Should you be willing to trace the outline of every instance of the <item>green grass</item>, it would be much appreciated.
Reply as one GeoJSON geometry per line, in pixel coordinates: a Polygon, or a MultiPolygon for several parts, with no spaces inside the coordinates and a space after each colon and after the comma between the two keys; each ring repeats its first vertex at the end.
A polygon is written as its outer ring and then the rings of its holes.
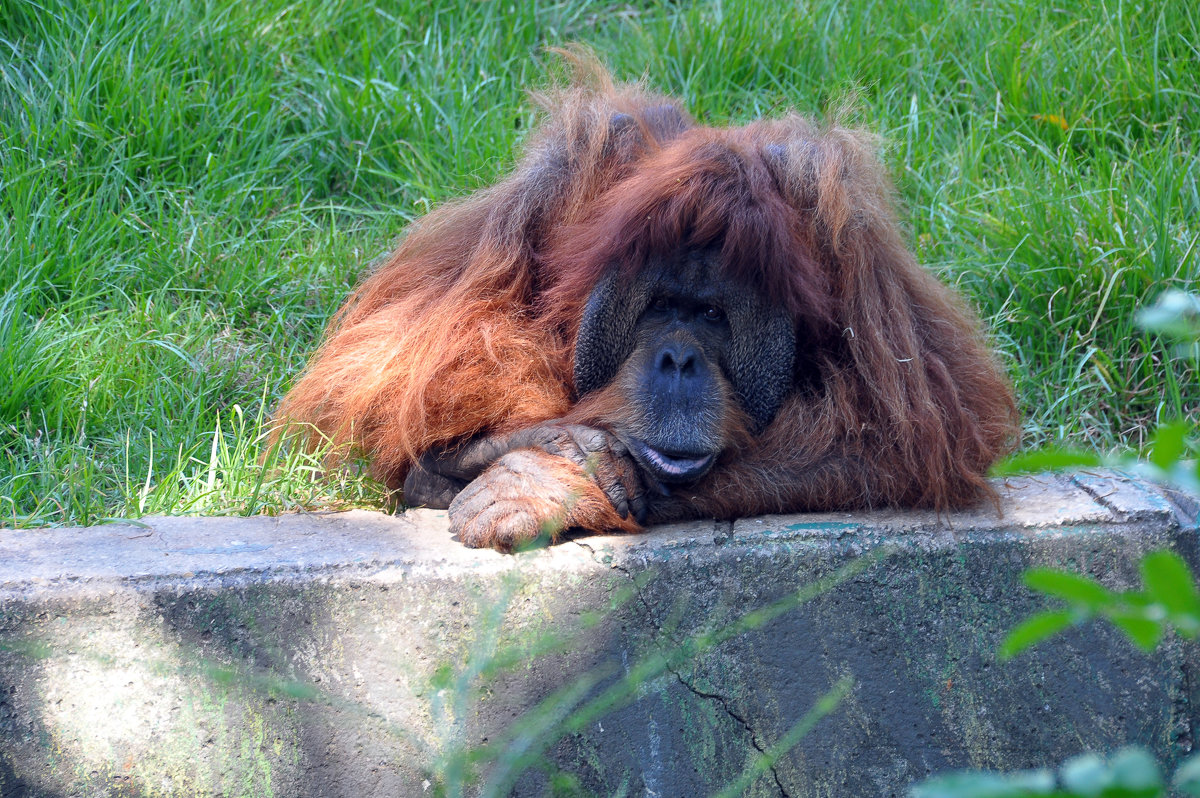
{"type": "Polygon", "coordinates": [[[850,105],[853,122],[882,132],[915,247],[924,262],[971,297],[989,322],[1020,392],[1029,445],[1057,441],[1106,449],[1140,446],[1159,419],[1200,415],[1198,376],[1169,346],[1135,327],[1133,313],[1168,287],[1196,290],[1200,259],[1200,10],[1185,2],[1099,2],[1071,12],[1048,0],[867,2],[736,3],[331,3],[40,3],[0,0],[0,524],[82,523],[154,512],[255,512],[380,501],[379,489],[351,475],[326,484],[312,460],[294,454],[263,463],[262,422],[314,347],[324,324],[356,279],[410,222],[433,204],[485,184],[504,171],[532,118],[521,92],[555,70],[546,45],[587,42],[624,78],[639,78],[684,100],[698,118],[722,124],[793,108],[820,116],[850,105]]]}

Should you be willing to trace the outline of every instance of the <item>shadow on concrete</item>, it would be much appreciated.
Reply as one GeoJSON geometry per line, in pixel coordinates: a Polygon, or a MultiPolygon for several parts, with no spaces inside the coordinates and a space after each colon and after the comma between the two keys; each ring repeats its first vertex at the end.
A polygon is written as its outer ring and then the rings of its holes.
{"type": "Polygon", "coordinates": [[[1082,750],[1142,743],[1169,764],[1191,749],[1196,724],[1198,647],[1171,639],[1148,657],[1101,624],[1074,629],[1001,666],[993,654],[1007,631],[1045,604],[1023,587],[1020,574],[1030,564],[1087,572],[1115,588],[1138,584],[1138,559],[1149,550],[1170,545],[1197,565],[1197,533],[1118,478],[1105,478],[1103,507],[1062,479],[1039,482],[1005,518],[961,517],[953,529],[932,518],[790,517],[662,528],[640,536],[583,539],[517,558],[447,547],[445,530],[362,514],[312,519],[302,541],[261,519],[223,520],[219,537],[174,527],[171,547],[141,533],[114,535],[103,563],[80,543],[75,577],[62,577],[62,560],[21,538],[29,562],[41,562],[59,581],[51,592],[10,564],[0,628],[2,794],[155,794],[178,792],[352,796],[424,794],[438,785],[497,780],[500,794],[541,795],[549,784],[596,793],[710,794],[733,782],[781,740],[832,686],[847,678],[853,687],[843,703],[749,786],[756,795],[899,795],[931,773],[956,768],[1021,768],[1055,763],[1082,750]],[[212,559],[213,569],[198,575],[176,565],[146,579],[111,577],[129,552],[146,569],[170,556],[212,559]],[[887,556],[801,603],[807,587],[885,550],[887,556]],[[266,560],[274,546],[287,556],[279,566],[266,560]]]}

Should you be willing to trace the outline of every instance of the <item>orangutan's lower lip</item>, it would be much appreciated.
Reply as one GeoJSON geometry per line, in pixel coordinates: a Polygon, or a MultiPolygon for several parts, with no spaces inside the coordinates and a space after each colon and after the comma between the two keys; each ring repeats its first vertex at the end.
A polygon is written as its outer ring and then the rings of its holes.
{"type": "Polygon", "coordinates": [[[633,451],[642,465],[661,481],[679,483],[692,481],[704,474],[712,463],[714,458],[713,454],[668,454],[652,447],[641,440],[633,441],[633,451]]]}

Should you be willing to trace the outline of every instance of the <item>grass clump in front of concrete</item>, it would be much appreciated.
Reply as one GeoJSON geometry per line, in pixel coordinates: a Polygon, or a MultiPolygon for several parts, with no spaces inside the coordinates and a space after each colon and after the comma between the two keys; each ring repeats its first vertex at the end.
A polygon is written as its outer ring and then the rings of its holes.
{"type": "Polygon", "coordinates": [[[1133,322],[1135,311],[1168,287],[1195,291],[1200,227],[1196,130],[1200,128],[1200,13],[1190,4],[1104,2],[1074,10],[1042,0],[977,4],[956,0],[879,3],[515,3],[328,3],[88,4],[7,0],[0,13],[0,524],[80,523],[159,512],[251,512],[382,500],[378,488],[358,478],[330,487],[319,480],[320,460],[297,455],[265,472],[262,421],[302,365],[339,301],[406,224],[433,205],[485,184],[505,169],[532,119],[521,90],[545,80],[548,46],[579,40],[594,47],[622,79],[639,78],[682,98],[700,120],[739,121],[792,109],[819,114],[853,103],[855,123],[881,131],[919,258],[978,304],[1019,387],[1030,444],[1055,440],[1102,449],[1140,446],[1160,419],[1200,413],[1200,390],[1193,367],[1133,322]]]}

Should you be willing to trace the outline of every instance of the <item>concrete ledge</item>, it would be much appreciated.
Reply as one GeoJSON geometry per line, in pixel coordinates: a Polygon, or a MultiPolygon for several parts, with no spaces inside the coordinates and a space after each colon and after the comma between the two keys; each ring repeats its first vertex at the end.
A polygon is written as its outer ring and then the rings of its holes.
{"type": "Polygon", "coordinates": [[[1118,587],[1137,584],[1136,563],[1144,552],[1169,545],[1198,566],[1196,520],[1161,490],[1114,473],[1016,479],[1004,487],[1004,517],[987,510],[945,518],[923,513],[823,514],[674,525],[636,536],[578,538],[546,550],[514,556],[465,549],[449,538],[443,513],[420,511],[396,517],[362,511],[269,518],[148,518],[138,525],[0,532],[0,794],[7,796],[144,795],[409,796],[456,790],[466,777],[454,767],[463,751],[499,749],[467,791],[541,795],[552,778],[590,794],[705,796],[732,782],[769,749],[843,676],[853,687],[844,702],[748,787],[746,795],[901,796],[912,781],[951,767],[1037,767],[1082,751],[1139,742],[1171,762],[1192,749],[1197,719],[1198,648],[1173,639],[1146,657],[1101,624],[1076,629],[1004,665],[993,654],[1007,630],[1043,604],[1020,585],[1020,573],[1033,563],[1077,568],[1118,587]],[[878,559],[829,590],[716,645],[697,647],[698,633],[732,627],[756,610],[793,595],[866,553],[878,559]],[[628,674],[648,673],[622,694],[628,674]]]}

